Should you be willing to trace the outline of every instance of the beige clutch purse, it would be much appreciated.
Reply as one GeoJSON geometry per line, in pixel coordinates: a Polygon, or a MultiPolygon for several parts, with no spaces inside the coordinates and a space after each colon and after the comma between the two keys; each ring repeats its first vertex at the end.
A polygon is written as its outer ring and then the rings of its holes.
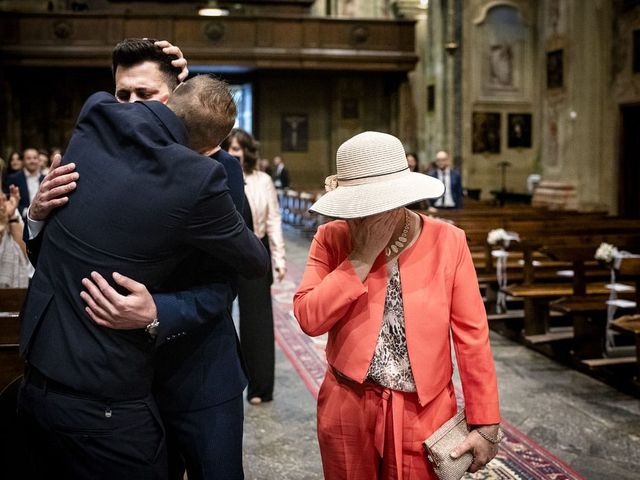
{"type": "Polygon", "coordinates": [[[458,445],[462,442],[469,432],[466,420],[465,411],[462,410],[446,422],[427,439],[423,443],[427,458],[433,467],[437,475],[440,480],[459,480],[466,472],[470,466],[473,460],[473,455],[469,452],[454,460],[449,453],[458,445]]]}

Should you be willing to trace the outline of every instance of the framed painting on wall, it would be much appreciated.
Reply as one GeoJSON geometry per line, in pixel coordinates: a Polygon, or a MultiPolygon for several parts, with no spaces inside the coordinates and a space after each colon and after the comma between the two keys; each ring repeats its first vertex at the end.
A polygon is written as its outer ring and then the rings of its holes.
{"type": "Polygon", "coordinates": [[[472,153],[486,153],[495,154],[500,153],[501,137],[501,117],[500,113],[494,112],[473,112],[472,121],[472,153]]]}
{"type": "Polygon", "coordinates": [[[287,114],[282,114],[281,121],[281,146],[282,151],[295,152],[306,152],[308,148],[308,114],[287,114]]]}
{"type": "Polygon", "coordinates": [[[508,148],[531,148],[532,144],[532,115],[528,113],[508,113],[507,126],[508,131],[507,134],[508,148]]]}
{"type": "Polygon", "coordinates": [[[547,76],[547,89],[563,88],[563,49],[559,49],[553,51],[547,52],[547,60],[546,64],[547,76]]]}

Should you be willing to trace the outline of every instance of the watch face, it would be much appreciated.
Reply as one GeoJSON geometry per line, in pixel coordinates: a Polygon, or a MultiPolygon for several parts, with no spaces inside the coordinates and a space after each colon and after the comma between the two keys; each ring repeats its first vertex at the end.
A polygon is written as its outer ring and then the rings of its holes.
{"type": "Polygon", "coordinates": [[[153,337],[157,336],[157,328],[159,325],[159,321],[155,318],[151,323],[147,325],[145,329],[147,333],[153,337]]]}

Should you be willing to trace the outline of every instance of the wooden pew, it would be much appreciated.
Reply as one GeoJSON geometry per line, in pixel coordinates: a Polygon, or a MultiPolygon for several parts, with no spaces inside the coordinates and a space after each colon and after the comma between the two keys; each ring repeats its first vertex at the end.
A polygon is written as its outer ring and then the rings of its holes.
{"type": "Polygon", "coordinates": [[[631,314],[622,316],[613,321],[612,328],[624,333],[632,334],[635,338],[636,350],[636,355],[635,359],[636,365],[636,375],[635,380],[636,384],[640,389],[640,258],[622,258],[620,263],[619,274],[623,277],[630,277],[635,283],[635,300],[636,304],[635,309],[631,314]]]}
{"type": "MultiPolygon", "coordinates": [[[[547,334],[549,326],[548,302],[560,297],[571,295],[583,296],[588,295],[605,295],[609,291],[604,287],[607,276],[606,270],[600,269],[600,277],[592,275],[591,278],[599,278],[599,282],[590,286],[588,291],[585,270],[585,263],[589,263],[593,267],[593,257],[599,244],[606,239],[617,245],[632,246],[631,250],[640,249],[640,238],[635,229],[631,232],[612,234],[593,233],[589,235],[590,243],[584,243],[585,239],[582,233],[572,237],[564,232],[558,236],[549,234],[537,241],[523,241],[516,246],[523,250],[523,256],[525,263],[523,267],[523,275],[525,279],[522,285],[511,285],[504,291],[509,295],[524,299],[524,337],[547,334]],[[571,262],[573,266],[573,277],[571,286],[562,283],[555,285],[536,280],[533,264],[533,251],[542,251],[548,255],[552,255],[554,260],[571,262]]],[[[562,312],[561,308],[555,311],[562,312]]]]}
{"type": "Polygon", "coordinates": [[[21,478],[17,472],[22,471],[28,460],[24,449],[25,441],[22,428],[19,424],[16,412],[17,399],[24,363],[19,357],[18,349],[20,326],[18,316],[26,295],[26,289],[0,289],[0,446],[0,463],[6,478],[21,478]],[[15,472],[14,477],[11,472],[15,472]]]}
{"type": "Polygon", "coordinates": [[[26,295],[26,289],[0,289],[0,391],[17,377],[22,374],[24,363],[19,356],[19,346],[20,324],[18,316],[26,295]]]}
{"type": "MultiPolygon", "coordinates": [[[[605,345],[607,329],[607,302],[608,295],[594,296],[592,292],[588,291],[585,276],[584,262],[593,259],[595,249],[591,246],[576,245],[578,246],[556,246],[549,249],[549,253],[552,257],[572,261],[574,274],[572,293],[568,296],[555,301],[550,304],[550,310],[560,312],[572,318],[574,330],[574,336],[573,355],[576,360],[591,368],[602,366],[625,363],[625,360],[617,359],[605,359],[605,345]]],[[[602,294],[608,294],[610,290],[606,289],[602,294]]],[[[630,359],[626,359],[627,364],[630,359]]]]}

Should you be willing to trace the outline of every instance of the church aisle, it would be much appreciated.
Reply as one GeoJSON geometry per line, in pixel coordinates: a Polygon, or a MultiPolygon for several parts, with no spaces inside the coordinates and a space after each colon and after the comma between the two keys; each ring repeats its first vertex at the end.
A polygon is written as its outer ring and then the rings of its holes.
{"type": "MultiPolygon", "coordinates": [[[[640,468],[640,401],[576,371],[568,369],[549,359],[492,332],[491,338],[498,376],[503,418],[536,443],[567,464],[586,479],[593,480],[613,479],[630,480],[635,479],[640,468]]],[[[278,479],[321,479],[322,475],[315,431],[315,400],[281,349],[277,345],[276,386],[274,402],[254,407],[247,404],[245,423],[245,473],[247,479],[273,480],[278,479]]],[[[294,232],[285,232],[288,261],[299,269],[304,268],[309,242],[294,232]]],[[[506,477],[507,478],[552,478],[550,475],[506,477]]],[[[470,478],[494,478],[479,475],[470,478]]]]}

